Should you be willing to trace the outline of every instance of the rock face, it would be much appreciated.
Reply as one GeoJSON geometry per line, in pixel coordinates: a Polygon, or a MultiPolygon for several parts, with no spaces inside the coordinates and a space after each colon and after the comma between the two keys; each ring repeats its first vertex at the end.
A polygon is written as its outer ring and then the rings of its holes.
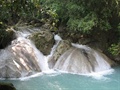
{"type": "Polygon", "coordinates": [[[54,37],[52,33],[50,31],[46,30],[42,31],[40,31],[37,33],[34,34],[29,38],[33,40],[37,48],[45,55],[51,54],[50,53],[52,47],[53,47],[55,40],[54,42],[54,37]]]}
{"type": "Polygon", "coordinates": [[[36,72],[40,72],[41,71],[39,63],[39,60],[36,53],[35,48],[33,48],[33,47],[29,41],[30,40],[28,40],[21,38],[17,38],[20,40],[17,40],[13,41],[12,45],[11,45],[4,50],[1,50],[0,53],[0,77],[3,78],[17,78],[21,77],[28,76],[36,72]]]}
{"type": "Polygon", "coordinates": [[[65,40],[61,40],[58,44],[55,51],[54,52],[52,56],[49,60],[49,67],[52,68],[58,59],[63,53],[69,49],[70,49],[71,45],[71,43],[69,41],[65,40]]]}
{"type": "Polygon", "coordinates": [[[54,67],[54,69],[56,69],[69,72],[76,73],[86,74],[88,73],[101,71],[110,69],[112,67],[110,66],[114,64],[114,62],[112,61],[103,54],[98,51],[96,51],[92,49],[85,46],[81,46],[80,48],[74,47],[73,47],[68,50],[61,56],[60,57],[57,61],[54,67]]]}

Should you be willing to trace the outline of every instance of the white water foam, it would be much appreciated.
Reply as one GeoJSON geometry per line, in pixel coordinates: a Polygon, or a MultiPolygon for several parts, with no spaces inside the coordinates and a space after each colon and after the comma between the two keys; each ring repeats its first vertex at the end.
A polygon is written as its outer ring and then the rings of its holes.
{"type": "Polygon", "coordinates": [[[95,79],[99,80],[106,79],[104,80],[108,79],[110,79],[105,76],[113,74],[114,70],[115,69],[111,69],[107,70],[98,72],[93,72],[85,76],[89,76],[95,79]]]}
{"type": "MultiPolygon", "coordinates": [[[[51,60],[49,58],[51,58],[53,55],[60,41],[63,39],[59,35],[54,35],[55,45],[51,48],[51,51],[49,55],[45,56],[45,59],[46,59],[47,63],[48,64],[48,60],[51,60]]],[[[48,72],[50,72],[50,70],[53,70],[53,69],[48,70],[48,72]]],[[[46,72],[47,72],[47,71],[46,72]]]]}
{"type": "Polygon", "coordinates": [[[57,41],[61,41],[62,39],[57,33],[54,37],[55,40],[57,41]]]}
{"type": "Polygon", "coordinates": [[[47,71],[45,73],[45,71],[37,73],[34,74],[26,77],[22,77],[17,79],[15,78],[9,80],[19,80],[23,81],[30,80],[32,78],[39,77],[43,75],[55,76],[59,74],[58,72],[57,74],[57,72],[53,70],[51,70],[47,71]]]}
{"type": "Polygon", "coordinates": [[[78,44],[72,43],[72,46],[77,48],[81,48],[87,50],[91,50],[91,48],[85,45],[78,44]]]}
{"type": "Polygon", "coordinates": [[[46,57],[47,60],[53,55],[55,51],[57,46],[58,46],[59,42],[63,39],[58,35],[56,35],[55,34],[54,39],[56,43],[55,44],[51,49],[51,51],[49,55],[47,56],[46,57]]]}
{"type": "Polygon", "coordinates": [[[108,70],[112,67],[109,65],[110,64],[105,61],[107,60],[103,60],[105,59],[101,57],[98,53],[94,52],[94,57],[95,55],[96,60],[98,63],[99,64],[95,67],[95,71],[97,71],[108,70]]]}
{"type": "MultiPolygon", "coordinates": [[[[76,75],[80,75],[84,76],[91,77],[94,79],[101,80],[105,80],[110,78],[107,78],[107,75],[109,75],[113,74],[114,70],[115,69],[111,69],[103,71],[98,72],[94,72],[87,74],[83,74],[70,72],[59,70],[56,69],[55,71],[62,74],[63,73],[76,75]]],[[[59,75],[59,74],[58,73],[58,75],[59,75]]]]}
{"type": "Polygon", "coordinates": [[[13,29],[13,30],[16,34],[17,37],[25,37],[25,38],[33,33],[39,32],[40,30],[40,28],[36,28],[24,27],[18,27],[18,31],[17,31],[13,29]]]}
{"type": "Polygon", "coordinates": [[[35,52],[37,58],[41,69],[43,71],[48,71],[49,69],[47,61],[42,53],[34,46],[33,47],[33,48],[35,52]]]}
{"type": "MultiPolygon", "coordinates": [[[[84,76],[91,77],[94,79],[99,80],[106,80],[110,79],[105,76],[113,74],[114,70],[115,69],[110,69],[108,70],[107,70],[99,72],[94,72],[87,74],[83,74],[73,73],[65,71],[57,70],[51,70],[51,72],[42,72],[31,75],[26,77],[16,78],[8,78],[7,80],[18,80],[23,81],[30,80],[32,78],[39,77],[43,75],[47,75],[51,77],[52,75],[52,77],[62,74],[66,73],[67,74],[80,75],[84,76]]],[[[5,78],[0,78],[0,80],[6,80],[5,78]]]]}

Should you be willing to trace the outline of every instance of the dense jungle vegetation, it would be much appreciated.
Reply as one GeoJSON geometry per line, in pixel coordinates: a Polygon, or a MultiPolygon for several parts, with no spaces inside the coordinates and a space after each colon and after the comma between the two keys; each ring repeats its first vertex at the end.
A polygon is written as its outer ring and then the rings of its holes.
{"type": "Polygon", "coordinates": [[[9,34],[9,32],[5,29],[7,28],[15,25],[22,22],[26,22],[27,24],[35,26],[40,26],[41,24],[48,23],[50,24],[54,32],[58,32],[63,34],[64,37],[70,37],[74,39],[74,41],[78,42],[78,39],[87,38],[91,38],[95,40],[96,41],[102,42],[101,45],[103,45],[105,49],[114,55],[120,55],[120,0],[1,0],[0,3],[0,45],[8,38],[9,34]],[[58,27],[64,27],[61,31],[58,27]],[[39,25],[36,24],[40,23],[39,24],[39,25]]]}

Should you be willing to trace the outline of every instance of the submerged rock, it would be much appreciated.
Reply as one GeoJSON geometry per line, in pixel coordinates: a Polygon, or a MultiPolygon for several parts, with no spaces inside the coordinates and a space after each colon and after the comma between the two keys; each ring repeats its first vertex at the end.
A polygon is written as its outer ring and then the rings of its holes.
{"type": "Polygon", "coordinates": [[[54,40],[54,36],[50,31],[46,30],[42,31],[37,32],[39,33],[35,33],[29,38],[33,40],[37,48],[45,55],[51,54],[50,53],[51,49],[53,46],[55,41],[54,40]]]}
{"type": "Polygon", "coordinates": [[[0,83],[0,90],[16,90],[16,89],[12,83],[0,83]]]}
{"type": "Polygon", "coordinates": [[[96,51],[90,48],[85,46],[80,46],[82,47],[77,48],[79,47],[73,47],[68,50],[62,55],[60,57],[57,61],[54,67],[54,69],[56,69],[60,70],[74,73],[78,73],[85,74],[93,72],[97,72],[110,69],[111,68],[111,64],[112,65],[115,63],[106,56],[98,51],[96,51]]]}

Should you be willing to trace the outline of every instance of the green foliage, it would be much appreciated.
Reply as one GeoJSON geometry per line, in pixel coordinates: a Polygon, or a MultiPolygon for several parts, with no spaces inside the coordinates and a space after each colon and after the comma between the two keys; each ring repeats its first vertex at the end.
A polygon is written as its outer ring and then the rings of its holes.
{"type": "Polygon", "coordinates": [[[41,0],[41,4],[42,2],[41,7],[42,7],[41,14],[41,20],[42,22],[50,24],[50,28],[49,29],[54,31],[58,29],[57,28],[58,18],[59,18],[57,12],[56,14],[56,9],[53,9],[52,7],[54,7],[54,8],[58,6],[55,5],[51,6],[51,7],[50,9],[47,4],[47,2],[46,4],[44,0],[41,0]],[[44,2],[44,3],[43,4],[43,2],[44,2]]]}
{"type": "Polygon", "coordinates": [[[100,29],[98,30],[103,30],[107,31],[111,29],[116,26],[119,22],[120,16],[120,11],[119,7],[120,5],[120,1],[118,0],[86,0],[47,0],[42,2],[45,6],[46,4],[49,9],[55,10],[59,17],[59,22],[65,25],[67,25],[68,28],[74,32],[75,31],[79,31],[85,33],[89,33],[95,28],[100,29]]]}
{"type": "Polygon", "coordinates": [[[6,31],[6,29],[9,25],[13,25],[17,23],[18,23],[18,21],[22,19],[22,20],[27,22],[28,21],[29,21],[33,19],[39,19],[37,20],[41,19],[41,11],[40,0],[0,0],[0,45],[4,43],[5,41],[3,40],[6,40],[9,36],[10,35],[9,32],[6,31]]]}
{"type": "Polygon", "coordinates": [[[43,12],[41,12],[41,13],[43,17],[42,16],[42,21],[46,23],[46,22],[50,24],[51,24],[51,26],[55,27],[57,22],[58,22],[58,16],[56,12],[54,11],[56,10],[48,9],[45,7],[43,8],[43,12]]]}
{"type": "MultiPolygon", "coordinates": [[[[7,26],[9,26],[17,24],[22,21],[23,22],[27,22],[28,24],[31,23],[29,24],[34,24],[38,22],[38,23],[42,21],[42,23],[46,23],[46,22],[50,24],[52,28],[52,29],[56,30],[56,24],[58,21],[57,16],[58,18],[58,16],[55,10],[51,9],[48,9],[47,5],[43,6],[42,3],[45,0],[0,0],[0,46],[3,41],[5,37],[6,39],[7,33],[5,30],[6,30],[7,26]]],[[[35,25],[39,25],[41,24],[37,24],[35,25]]]]}
{"type": "Polygon", "coordinates": [[[64,35],[66,35],[69,33],[74,35],[74,33],[79,33],[85,35],[83,36],[88,36],[94,39],[99,42],[102,42],[103,46],[105,45],[105,48],[103,49],[108,49],[106,48],[110,47],[109,51],[114,54],[118,54],[119,50],[120,51],[118,43],[119,43],[120,33],[120,0],[42,0],[42,5],[44,8],[45,6],[47,10],[51,10],[52,12],[56,13],[57,17],[59,21],[58,20],[59,25],[64,25],[62,26],[67,27],[65,28],[63,33],[68,33],[64,35]],[[105,39],[106,40],[101,40],[101,39],[105,39]],[[95,37],[98,36],[97,38],[95,37]],[[111,47],[109,46],[112,45],[111,47]],[[102,38],[103,37],[105,38],[102,38]],[[117,44],[114,44],[115,43],[117,44]]]}
{"type": "Polygon", "coordinates": [[[119,55],[120,53],[120,43],[116,44],[112,44],[110,48],[109,49],[110,52],[114,55],[119,55]]]}
{"type": "Polygon", "coordinates": [[[97,18],[94,13],[91,13],[89,14],[83,18],[79,19],[74,20],[76,19],[69,19],[69,22],[68,20],[67,24],[70,30],[75,31],[73,30],[78,31],[82,31],[84,33],[89,33],[90,31],[91,29],[92,31],[92,27],[96,26],[98,22],[97,18]]]}
{"type": "Polygon", "coordinates": [[[1,10],[0,17],[1,15],[0,19],[0,23],[1,22],[7,23],[8,21],[8,23],[13,20],[17,22],[17,20],[19,20],[21,18],[26,18],[24,19],[31,18],[39,18],[40,16],[41,11],[39,10],[41,10],[40,5],[40,0],[1,0],[0,3],[0,12],[1,10]]]}
{"type": "Polygon", "coordinates": [[[12,24],[16,24],[20,19],[28,21],[33,20],[31,19],[39,20],[46,23],[46,22],[52,25],[53,28],[54,26],[54,30],[56,30],[55,26],[56,27],[60,25],[63,25],[68,28],[66,29],[74,33],[78,32],[84,34],[91,34],[91,36],[94,30],[97,36],[97,34],[99,34],[104,31],[107,33],[111,31],[114,32],[118,32],[116,36],[120,36],[120,0],[0,0],[0,12],[1,10],[0,17],[0,26],[1,30],[0,32],[4,32],[5,33],[0,33],[0,37],[6,36],[6,30],[1,28],[6,28],[7,25],[12,24]]]}

